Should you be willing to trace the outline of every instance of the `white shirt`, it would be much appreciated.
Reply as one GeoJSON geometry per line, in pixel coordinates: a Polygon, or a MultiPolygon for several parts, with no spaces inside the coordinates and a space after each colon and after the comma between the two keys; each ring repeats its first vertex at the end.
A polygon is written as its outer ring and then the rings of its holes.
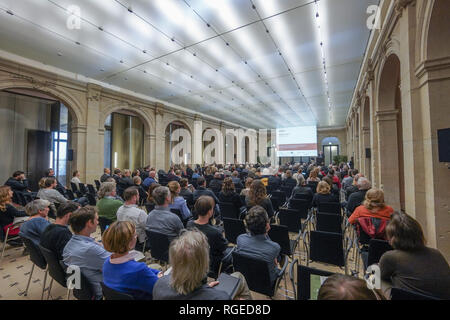
{"type": "Polygon", "coordinates": [[[147,218],[147,214],[145,211],[138,208],[137,205],[128,205],[124,204],[118,209],[116,214],[117,218],[117,221],[129,221],[134,223],[136,228],[136,232],[138,237],[139,242],[142,243],[146,240],[146,235],[145,231],[147,218]]]}

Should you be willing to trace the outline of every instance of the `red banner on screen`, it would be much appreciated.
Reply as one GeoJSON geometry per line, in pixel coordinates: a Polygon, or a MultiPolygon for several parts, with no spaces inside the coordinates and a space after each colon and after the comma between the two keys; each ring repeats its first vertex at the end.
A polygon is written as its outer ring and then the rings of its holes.
{"type": "Polygon", "coordinates": [[[315,143],[307,143],[305,144],[288,144],[278,145],[278,151],[288,151],[307,150],[317,150],[317,144],[315,143]]]}

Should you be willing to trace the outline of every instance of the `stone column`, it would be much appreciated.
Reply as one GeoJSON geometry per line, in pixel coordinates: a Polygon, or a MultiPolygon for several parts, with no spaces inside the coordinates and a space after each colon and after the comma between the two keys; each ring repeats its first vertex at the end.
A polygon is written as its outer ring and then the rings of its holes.
{"type": "Polygon", "coordinates": [[[101,92],[102,88],[97,85],[89,83],[87,86],[87,103],[88,105],[87,110],[86,143],[85,154],[86,152],[86,158],[85,175],[86,183],[93,183],[103,172],[102,168],[103,164],[101,159],[103,159],[103,150],[100,145],[99,124],[99,119],[101,92]]]}
{"type": "Polygon", "coordinates": [[[153,167],[155,167],[156,163],[156,135],[154,131],[154,129],[151,135],[150,133],[149,143],[150,141],[150,165],[153,167]]]}
{"type": "Polygon", "coordinates": [[[86,125],[78,125],[71,128],[71,139],[72,145],[71,147],[74,151],[74,159],[72,164],[72,168],[78,170],[83,179],[83,181],[86,176],[86,152],[85,154],[86,146],[86,125]]]}
{"type": "Polygon", "coordinates": [[[396,210],[400,210],[400,196],[399,173],[399,166],[397,128],[397,122],[398,112],[397,108],[392,110],[385,110],[376,112],[376,119],[378,131],[378,143],[380,151],[377,156],[380,167],[379,187],[384,190],[385,202],[396,210]]]}
{"type": "Polygon", "coordinates": [[[165,165],[165,129],[167,129],[163,127],[163,116],[164,114],[163,109],[164,105],[158,103],[155,110],[155,160],[154,165],[157,171],[160,169],[166,170],[165,165]]]}
{"type": "Polygon", "coordinates": [[[202,134],[203,124],[202,118],[200,116],[196,115],[194,119],[194,126],[192,136],[193,134],[192,141],[192,164],[195,164],[194,165],[198,164],[202,165],[203,161],[203,152],[202,148],[203,144],[202,134]]]}

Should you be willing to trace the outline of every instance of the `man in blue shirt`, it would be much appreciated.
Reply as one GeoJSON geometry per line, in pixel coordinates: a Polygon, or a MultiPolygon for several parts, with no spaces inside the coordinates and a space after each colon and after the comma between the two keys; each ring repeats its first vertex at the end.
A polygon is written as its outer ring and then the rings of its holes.
{"type": "Polygon", "coordinates": [[[93,206],[86,206],[75,211],[71,216],[69,222],[74,234],[65,247],[63,253],[63,261],[67,266],[74,265],[79,267],[82,273],[91,284],[96,299],[102,299],[102,289],[100,283],[103,278],[102,270],[105,260],[112,254],[105,250],[102,245],[97,243],[90,235],[96,231],[98,223],[98,215],[93,206]]]}
{"type": "Polygon", "coordinates": [[[26,204],[25,211],[30,217],[20,228],[19,236],[27,238],[33,241],[37,246],[39,245],[41,236],[43,232],[50,224],[48,220],[48,215],[50,203],[49,201],[41,199],[37,199],[26,204]]]}
{"type": "Polygon", "coordinates": [[[155,179],[156,173],[155,171],[150,171],[149,176],[143,181],[142,185],[148,192],[149,187],[154,183],[158,183],[157,182],[155,179]]]}
{"type": "Polygon", "coordinates": [[[237,239],[237,244],[236,251],[244,255],[257,259],[266,261],[268,265],[272,282],[275,280],[279,271],[277,259],[281,249],[279,244],[272,241],[268,236],[268,232],[270,229],[270,225],[268,215],[265,209],[260,206],[253,206],[249,211],[245,218],[246,225],[249,233],[239,235],[237,239]]]}

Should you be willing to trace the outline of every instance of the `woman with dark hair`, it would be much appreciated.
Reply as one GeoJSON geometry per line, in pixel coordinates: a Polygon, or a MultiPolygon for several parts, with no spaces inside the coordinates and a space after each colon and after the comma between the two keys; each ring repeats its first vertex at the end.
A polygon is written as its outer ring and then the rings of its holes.
{"type": "Polygon", "coordinates": [[[218,198],[221,203],[232,203],[238,212],[243,205],[243,204],[240,197],[235,191],[235,186],[233,182],[231,177],[228,177],[224,179],[222,186],[222,191],[219,193],[218,198]]]}
{"type": "Polygon", "coordinates": [[[389,241],[394,250],[384,253],[380,260],[379,265],[381,273],[382,287],[383,292],[388,299],[390,296],[390,289],[394,287],[416,292],[426,295],[448,300],[450,297],[450,269],[449,265],[441,253],[436,249],[427,247],[424,235],[420,224],[410,216],[404,213],[394,212],[389,223],[386,228],[386,234],[389,241]]]}
{"type": "MultiPolygon", "coordinates": [[[[9,227],[12,227],[14,220],[14,218],[19,217],[29,217],[24,211],[20,211],[15,208],[12,203],[13,192],[9,186],[0,186],[0,227],[2,228],[2,232],[6,235],[6,232],[9,227]]],[[[8,237],[18,235],[20,230],[19,227],[11,228],[10,229],[8,237]]],[[[11,245],[22,245],[22,241],[17,241],[17,243],[10,242],[11,245]]]]}
{"type": "Polygon", "coordinates": [[[266,193],[266,188],[261,180],[255,179],[252,183],[250,187],[249,193],[245,200],[247,207],[259,206],[263,207],[266,211],[270,220],[274,216],[274,212],[272,204],[266,193]]]}
{"type": "Polygon", "coordinates": [[[241,191],[240,195],[242,195],[246,197],[247,197],[250,190],[250,187],[253,181],[253,178],[247,177],[245,181],[245,188],[241,191]]]}

